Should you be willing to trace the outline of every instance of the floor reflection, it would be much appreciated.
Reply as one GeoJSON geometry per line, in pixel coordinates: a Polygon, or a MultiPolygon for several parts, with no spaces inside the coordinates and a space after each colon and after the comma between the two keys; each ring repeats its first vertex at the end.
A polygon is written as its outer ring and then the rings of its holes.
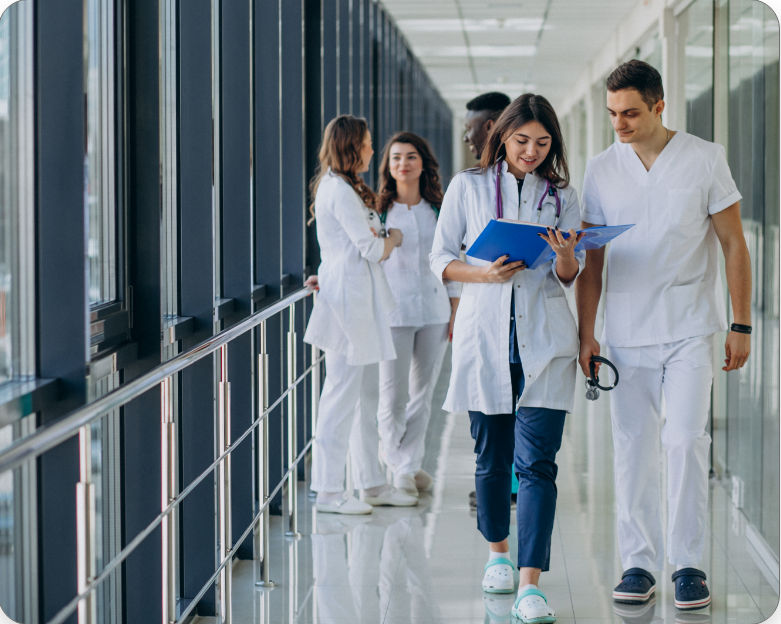
{"type": "MultiPolygon", "coordinates": [[[[253,583],[260,575],[252,561],[239,561],[234,568],[233,623],[262,624],[465,624],[518,623],[509,615],[514,596],[484,595],[480,585],[488,550],[468,506],[468,494],[474,487],[474,452],[466,414],[445,414],[435,410],[427,440],[426,468],[438,481],[432,494],[422,496],[418,508],[376,508],[371,516],[353,517],[317,513],[308,495],[308,483],[299,483],[299,529],[304,536],[296,542],[284,539],[283,518],[272,517],[270,564],[271,577],[278,585],[272,590],[258,590],[253,583]]],[[[713,598],[712,606],[703,611],[684,613],[675,609],[670,567],[656,576],[658,589],[652,601],[640,607],[613,604],[612,589],[622,574],[615,529],[610,418],[607,399],[587,403],[581,396],[568,419],[559,459],[558,508],[551,549],[551,571],[542,574],[540,585],[548,597],[560,624],[757,624],[770,618],[778,603],[778,584],[767,581],[747,540],[745,516],[733,507],[722,483],[712,481],[703,563],[713,598]]],[[[200,618],[195,622],[216,624],[217,618],[200,618]]],[[[511,553],[516,551],[514,526],[511,537],[511,553]]],[[[441,405],[442,396],[434,396],[435,405],[441,405]]]]}

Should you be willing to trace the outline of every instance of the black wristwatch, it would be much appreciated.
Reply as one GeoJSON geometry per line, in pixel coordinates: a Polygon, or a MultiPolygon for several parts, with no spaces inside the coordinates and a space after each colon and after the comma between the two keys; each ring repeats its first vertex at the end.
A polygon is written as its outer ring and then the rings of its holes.
{"type": "Polygon", "coordinates": [[[730,329],[735,332],[739,333],[750,334],[752,333],[752,326],[748,325],[744,325],[733,323],[730,329]]]}

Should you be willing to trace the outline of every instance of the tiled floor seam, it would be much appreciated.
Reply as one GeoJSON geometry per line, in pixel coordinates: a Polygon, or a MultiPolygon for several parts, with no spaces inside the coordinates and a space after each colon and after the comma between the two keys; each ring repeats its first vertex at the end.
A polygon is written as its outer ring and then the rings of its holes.
{"type": "Polygon", "coordinates": [[[561,527],[557,522],[557,527],[559,534],[559,540],[562,545],[562,558],[564,562],[564,569],[567,580],[568,593],[570,597],[570,601],[572,610],[574,623],[577,624],[577,615],[575,612],[574,602],[572,597],[571,584],[567,568],[566,561],[566,555],[564,551],[564,547],[561,532],[561,527]]]}

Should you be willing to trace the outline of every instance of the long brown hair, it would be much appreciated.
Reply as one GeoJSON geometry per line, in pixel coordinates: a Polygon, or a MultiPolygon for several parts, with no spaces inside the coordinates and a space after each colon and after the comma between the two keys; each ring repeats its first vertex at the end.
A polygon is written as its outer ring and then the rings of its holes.
{"type": "Polygon", "coordinates": [[[487,139],[477,171],[482,172],[495,165],[497,161],[506,157],[505,140],[522,126],[533,121],[539,122],[551,136],[551,148],[545,159],[535,170],[535,174],[547,180],[552,184],[560,188],[568,186],[570,180],[564,143],[558,119],[553,108],[544,96],[527,93],[520,96],[507,107],[495,123],[487,139]]]}
{"type": "Polygon", "coordinates": [[[431,150],[430,146],[426,140],[411,132],[396,132],[388,141],[384,147],[379,171],[378,212],[383,213],[390,209],[397,195],[397,189],[396,180],[390,175],[390,149],[394,143],[408,144],[414,147],[422,159],[423,169],[419,181],[420,196],[438,209],[441,205],[443,194],[439,176],[438,163],[431,150]]]}
{"type": "Polygon", "coordinates": [[[315,174],[310,182],[309,187],[311,198],[310,211],[312,216],[308,224],[315,220],[315,198],[320,182],[329,169],[350,184],[366,206],[370,208],[374,207],[376,198],[372,190],[358,175],[358,170],[362,164],[361,153],[368,129],[368,125],[365,119],[347,115],[341,115],[330,121],[326,127],[318,155],[319,161],[315,174]]]}

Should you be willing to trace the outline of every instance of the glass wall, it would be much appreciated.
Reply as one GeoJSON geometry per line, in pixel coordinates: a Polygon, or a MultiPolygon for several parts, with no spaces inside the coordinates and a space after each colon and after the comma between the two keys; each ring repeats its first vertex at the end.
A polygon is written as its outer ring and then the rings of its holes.
{"type": "Polygon", "coordinates": [[[697,0],[679,16],[678,24],[679,34],[684,46],[683,78],[686,106],[686,131],[708,141],[713,141],[714,20],[714,5],[712,0],[697,0]]]}
{"type": "Polygon", "coordinates": [[[741,210],[743,226],[751,257],[753,282],[752,297],[752,354],[746,366],[738,373],[730,373],[728,380],[727,466],[742,494],[740,503],[750,522],[758,529],[775,553],[779,556],[779,385],[779,269],[778,264],[779,242],[779,25],[776,16],[764,3],[747,0],[729,0],[729,92],[728,159],[733,176],[742,195],[741,210]]]}
{"type": "Polygon", "coordinates": [[[116,248],[116,172],[115,122],[116,118],[115,101],[115,19],[114,0],[86,0],[85,5],[85,90],[86,112],[85,187],[85,208],[88,215],[88,232],[87,251],[89,271],[88,284],[88,297],[91,305],[113,302],[117,297],[116,248]]]}
{"type": "Polygon", "coordinates": [[[27,0],[13,5],[4,12],[0,21],[0,384],[12,378],[24,377],[32,374],[34,341],[32,320],[34,295],[32,238],[33,232],[33,159],[32,140],[33,136],[32,69],[32,0],[27,0]]]}

